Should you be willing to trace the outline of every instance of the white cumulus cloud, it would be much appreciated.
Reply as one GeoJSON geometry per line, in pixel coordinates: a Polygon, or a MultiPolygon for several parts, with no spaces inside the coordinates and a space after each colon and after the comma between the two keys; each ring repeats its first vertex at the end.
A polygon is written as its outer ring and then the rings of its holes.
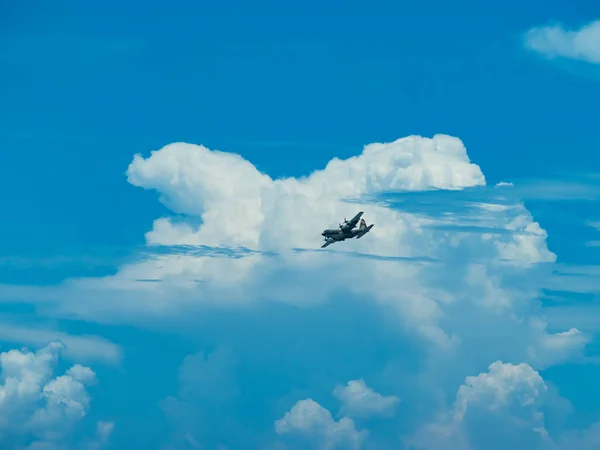
{"type": "Polygon", "coordinates": [[[480,403],[490,410],[496,410],[514,403],[520,406],[532,405],[547,389],[541,376],[530,366],[522,363],[517,365],[496,361],[490,365],[488,373],[482,373],[477,376],[466,377],[465,384],[460,386],[457,393],[454,409],[454,419],[460,421],[464,418],[469,404],[480,403]]]}
{"type": "Polygon", "coordinates": [[[90,395],[87,390],[88,386],[96,382],[96,375],[90,368],[76,364],[67,370],[64,375],[53,377],[53,372],[58,362],[64,344],[54,341],[34,353],[28,350],[10,350],[0,354],[0,443],[13,446],[32,438],[40,439],[30,444],[35,448],[62,445],[61,440],[67,437],[77,424],[87,415],[90,405],[90,395]]]}
{"type": "MultiPolygon", "coordinates": [[[[337,222],[349,209],[340,199],[366,193],[390,190],[455,189],[486,184],[480,167],[470,162],[461,140],[448,136],[438,135],[431,139],[415,136],[404,138],[391,143],[367,145],[361,155],[346,160],[332,159],[325,169],[316,171],[306,178],[273,179],[261,173],[249,162],[238,155],[210,150],[202,146],[181,143],[171,144],[145,158],[137,154],[126,172],[131,184],[160,192],[160,199],[168,208],[177,213],[201,217],[203,224],[197,227],[175,223],[167,219],[158,219],[148,237],[150,243],[170,244],[241,245],[252,248],[313,247],[316,227],[337,222]]],[[[386,231],[379,223],[380,234],[386,231]]]]}
{"type": "Polygon", "coordinates": [[[368,433],[364,431],[357,431],[354,422],[348,418],[342,418],[336,422],[331,413],[312,399],[306,399],[298,402],[280,419],[275,422],[275,430],[277,434],[284,435],[289,434],[313,440],[313,448],[325,450],[342,449],[351,449],[358,450],[362,448],[368,433]]]}
{"type": "Polygon", "coordinates": [[[517,365],[496,361],[489,366],[489,370],[476,376],[467,376],[463,385],[458,388],[453,406],[448,411],[444,411],[436,422],[427,425],[418,431],[409,442],[416,448],[431,450],[451,449],[462,450],[484,448],[510,448],[516,444],[522,445],[527,448],[543,448],[549,441],[544,425],[544,416],[538,409],[548,388],[541,376],[529,365],[522,363],[517,365]],[[486,433],[479,433],[479,428],[485,429],[486,433]]]}
{"type": "Polygon", "coordinates": [[[339,385],[335,387],[333,394],[343,403],[338,414],[344,416],[362,418],[374,416],[381,416],[388,417],[393,415],[396,407],[400,402],[400,398],[394,395],[384,396],[370,388],[366,384],[361,378],[360,380],[351,380],[344,386],[339,385]]]}

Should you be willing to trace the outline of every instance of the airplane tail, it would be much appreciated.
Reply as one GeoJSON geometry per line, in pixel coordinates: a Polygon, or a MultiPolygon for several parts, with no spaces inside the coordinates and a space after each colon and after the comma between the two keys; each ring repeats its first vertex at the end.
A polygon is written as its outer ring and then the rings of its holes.
{"type": "Polygon", "coordinates": [[[360,220],[359,229],[362,230],[366,228],[367,227],[366,224],[365,220],[361,218],[360,220]]]}
{"type": "Polygon", "coordinates": [[[357,235],[356,239],[359,239],[371,230],[374,225],[375,224],[372,224],[367,227],[363,229],[361,226],[361,232],[357,235]]]}

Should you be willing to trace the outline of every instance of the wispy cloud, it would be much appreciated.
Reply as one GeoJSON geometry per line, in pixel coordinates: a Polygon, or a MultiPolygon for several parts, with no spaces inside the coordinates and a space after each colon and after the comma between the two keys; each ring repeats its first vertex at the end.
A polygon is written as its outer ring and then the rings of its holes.
{"type": "Polygon", "coordinates": [[[424,256],[421,257],[417,256],[385,256],[381,255],[357,252],[349,251],[324,250],[320,249],[302,249],[296,248],[292,250],[295,253],[318,253],[320,252],[335,255],[341,255],[345,257],[369,259],[383,261],[405,263],[433,263],[442,262],[438,259],[424,256]]]}
{"type": "Polygon", "coordinates": [[[544,314],[550,328],[557,329],[562,329],[567,323],[581,331],[587,333],[596,333],[600,332],[600,304],[595,303],[583,304],[558,305],[544,308],[544,314]]]}
{"type": "Polygon", "coordinates": [[[581,265],[557,264],[552,272],[547,276],[540,280],[540,287],[551,292],[551,296],[555,297],[563,297],[568,302],[581,304],[582,295],[587,296],[586,304],[600,294],[600,265],[593,264],[587,265],[581,265]]]}
{"type": "Polygon", "coordinates": [[[518,236],[537,236],[544,233],[540,230],[521,226],[521,221],[517,220],[523,212],[520,199],[512,184],[505,184],[499,187],[491,187],[485,186],[469,188],[461,190],[435,190],[416,192],[390,192],[368,195],[347,200],[354,203],[377,204],[407,214],[411,214],[428,220],[422,226],[439,232],[479,234],[507,235],[518,236]]]}
{"type": "Polygon", "coordinates": [[[64,255],[42,256],[0,256],[0,266],[8,266],[14,269],[21,269],[34,267],[51,268],[74,265],[78,267],[99,267],[112,266],[116,265],[120,262],[122,262],[122,258],[96,255],[64,255]]]}
{"type": "MultiPolygon", "coordinates": [[[[589,247],[600,247],[600,240],[591,240],[586,242],[586,246],[589,247]]],[[[600,221],[589,221],[588,224],[591,227],[600,232],[600,221]]]]}
{"type": "Polygon", "coordinates": [[[122,352],[119,346],[101,337],[85,335],[79,336],[66,333],[46,328],[41,328],[30,325],[9,325],[9,323],[15,324],[14,317],[7,321],[7,317],[3,317],[2,323],[0,323],[0,340],[23,343],[30,346],[42,347],[50,341],[59,340],[66,346],[65,351],[65,357],[82,361],[99,360],[111,364],[116,364],[120,362],[122,357],[122,352]]]}
{"type": "Polygon", "coordinates": [[[600,221],[590,221],[589,220],[588,225],[597,230],[600,231],[600,221]]]}
{"type": "Polygon", "coordinates": [[[515,180],[513,186],[502,186],[503,191],[514,196],[526,200],[557,201],[579,200],[594,201],[600,199],[600,177],[596,174],[579,174],[577,175],[561,175],[551,178],[529,179],[515,180]]]}
{"type": "Polygon", "coordinates": [[[532,28],[525,34],[525,44],[527,48],[540,54],[548,58],[565,58],[584,61],[595,64],[600,64],[600,19],[580,27],[577,29],[568,29],[561,25],[552,25],[532,28]]]}
{"type": "Polygon", "coordinates": [[[285,255],[290,256],[294,254],[311,253],[324,253],[344,255],[350,257],[379,259],[377,260],[396,261],[437,262],[435,258],[423,257],[383,256],[380,255],[350,251],[337,251],[334,249],[323,250],[315,246],[315,248],[290,248],[289,251],[273,251],[255,250],[244,247],[213,247],[202,245],[150,245],[138,253],[141,261],[148,258],[153,258],[158,255],[179,256],[189,256],[213,258],[232,258],[237,259],[252,256],[277,257],[285,255]]]}

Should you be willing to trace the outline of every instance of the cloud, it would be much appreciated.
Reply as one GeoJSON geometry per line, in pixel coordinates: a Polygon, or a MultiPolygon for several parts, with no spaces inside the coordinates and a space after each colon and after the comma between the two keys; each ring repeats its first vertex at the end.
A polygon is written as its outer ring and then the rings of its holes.
{"type": "Polygon", "coordinates": [[[94,436],[85,440],[80,443],[67,445],[49,441],[36,441],[27,446],[25,450],[71,450],[75,449],[80,450],[100,450],[106,448],[110,443],[109,441],[114,428],[114,423],[99,421],[96,425],[96,431],[94,436]]]}
{"type": "Polygon", "coordinates": [[[587,223],[589,224],[588,225],[593,228],[599,231],[600,231],[600,221],[591,221],[587,223]]]}
{"type": "Polygon", "coordinates": [[[386,144],[372,144],[366,147],[361,155],[346,160],[332,159],[324,170],[316,171],[307,178],[272,180],[239,155],[209,150],[205,147],[181,143],[168,145],[145,159],[137,154],[127,170],[128,181],[133,185],[161,192],[160,201],[175,213],[201,217],[203,222],[201,228],[160,218],[147,236],[149,243],[170,244],[239,245],[254,248],[306,247],[314,245],[314,230],[308,225],[312,223],[331,223],[347,210],[340,202],[342,198],[391,189],[421,190],[426,189],[455,189],[484,184],[485,180],[478,166],[470,162],[460,140],[447,136],[439,135],[430,140],[414,136],[386,144]]]}
{"type": "Polygon", "coordinates": [[[368,387],[363,380],[353,380],[348,382],[346,386],[337,385],[334,391],[334,395],[343,403],[338,414],[343,416],[364,418],[372,416],[381,416],[388,417],[394,414],[395,408],[400,402],[399,397],[392,395],[388,396],[384,396],[368,387]]]}
{"type": "Polygon", "coordinates": [[[31,326],[19,326],[6,324],[10,320],[4,320],[5,324],[0,324],[0,339],[35,346],[40,346],[50,341],[59,341],[65,345],[63,353],[66,358],[75,359],[82,361],[95,361],[99,360],[111,364],[115,364],[120,362],[122,357],[122,351],[119,346],[103,338],[95,336],[76,336],[61,332],[47,329],[42,329],[31,326]]]}
{"type": "Polygon", "coordinates": [[[280,419],[275,422],[275,432],[280,435],[289,434],[299,436],[310,439],[315,447],[322,450],[345,449],[352,449],[357,450],[362,448],[367,435],[366,431],[357,431],[353,421],[347,418],[341,418],[338,422],[334,419],[329,411],[310,398],[298,402],[280,419]]]}
{"type": "Polygon", "coordinates": [[[534,404],[537,400],[547,389],[539,373],[528,365],[523,363],[518,365],[502,363],[501,361],[496,361],[490,365],[487,373],[482,373],[477,376],[470,376],[465,379],[465,384],[459,387],[453,411],[453,420],[462,422],[469,406],[478,402],[491,410],[495,410],[515,404],[521,407],[534,404]]]}
{"type": "Polygon", "coordinates": [[[600,21],[595,21],[581,27],[577,30],[569,30],[560,25],[537,27],[533,28],[527,32],[525,40],[526,47],[531,50],[550,58],[555,58],[559,57],[585,61],[594,64],[600,64],[600,21]]]}
{"type": "Polygon", "coordinates": [[[460,139],[439,135],[431,139],[413,136],[392,142],[367,145],[361,154],[345,160],[334,159],[324,168],[304,177],[273,179],[240,156],[186,143],[171,144],[144,157],[137,155],[126,172],[130,184],[155,191],[170,213],[156,220],[145,237],[149,247],[108,277],[72,278],[57,286],[0,286],[1,300],[36,302],[42,314],[113,324],[125,324],[182,333],[206,349],[185,359],[179,371],[179,389],[160,403],[171,425],[169,448],[191,448],[195,445],[262,448],[276,437],[256,430],[271,430],[274,418],[284,419],[291,405],[301,399],[319,398],[320,405],[305,402],[290,411],[283,430],[294,431],[291,413],[308,411],[318,418],[317,435],[327,443],[328,430],[341,428],[349,441],[363,434],[350,419],[361,420],[360,413],[387,412],[387,419],[368,423],[374,439],[394,439],[431,417],[431,411],[442,408],[467,374],[479,373],[496,360],[541,370],[582,356],[590,338],[565,321],[559,329],[547,330],[540,294],[555,265],[556,255],[547,247],[547,234],[512,190],[518,186],[486,186],[482,170],[470,160],[460,139]],[[365,239],[344,242],[321,251],[320,232],[359,211],[375,226],[365,239]],[[336,408],[324,403],[341,380],[355,380],[336,390],[343,402],[337,422],[330,414],[336,408]],[[359,383],[370,379],[379,392],[398,394],[403,406],[390,415],[393,396],[384,396],[359,383]]]}
{"type": "Polygon", "coordinates": [[[529,362],[536,367],[543,369],[555,365],[571,361],[577,358],[582,358],[582,351],[591,340],[590,336],[583,333],[576,328],[572,328],[567,331],[555,333],[549,333],[546,331],[547,323],[541,319],[534,319],[532,322],[533,333],[537,335],[537,339],[535,339],[535,344],[531,345],[527,349],[529,362]]]}
{"type": "Polygon", "coordinates": [[[64,296],[64,288],[68,290],[67,298],[77,292],[104,299],[83,305],[62,301],[60,305],[72,314],[115,317],[114,308],[122,311],[118,318],[129,317],[128,308],[136,315],[165,314],[172,310],[204,303],[224,305],[250,301],[248,292],[260,290],[260,297],[294,303],[321,301],[342,285],[358,293],[367,291],[386,304],[395,284],[415,287],[408,290],[414,298],[398,304],[402,315],[433,340],[449,340],[436,329],[435,319],[439,305],[427,291],[429,269],[425,264],[410,264],[392,281],[385,273],[396,270],[396,264],[384,261],[361,263],[360,283],[349,283],[348,272],[342,269],[344,253],[353,252],[382,257],[433,259],[453,257],[485,258],[486,263],[499,259],[518,265],[555,261],[555,255],[547,249],[544,232],[522,205],[516,204],[508,211],[492,211],[496,227],[511,231],[499,240],[480,232],[455,235],[431,227],[444,218],[429,218],[373,204],[361,205],[367,219],[376,224],[368,239],[344,243],[331,253],[290,253],[289,249],[315,248],[320,231],[356,211],[345,199],[394,189],[435,191],[441,189],[455,190],[484,185],[485,179],[478,166],[471,163],[460,140],[439,134],[432,139],[413,136],[389,143],[367,145],[361,155],[345,160],[333,159],[326,168],[301,179],[290,178],[273,180],[238,155],[215,151],[189,144],[172,144],[152,153],[147,160],[137,155],[127,171],[129,181],[134,185],[160,191],[160,201],[181,217],[159,218],[147,236],[148,244],[168,246],[245,247],[260,251],[280,252],[275,256],[256,253],[237,259],[175,254],[164,254],[123,265],[114,277],[71,280],[55,290],[51,288],[28,293],[42,299],[64,296]],[[312,293],[289,289],[289,280],[282,272],[301,274],[299,279],[316,281],[324,271],[329,271],[328,284],[311,282],[312,293]],[[144,292],[149,296],[137,301],[129,294],[133,291],[144,292]],[[144,285],[138,280],[161,280],[160,285],[144,285]]]}
{"type": "Polygon", "coordinates": [[[240,429],[232,427],[232,419],[227,417],[231,411],[233,403],[240,394],[240,390],[234,373],[235,363],[235,358],[231,351],[222,347],[215,350],[209,354],[202,352],[187,356],[180,367],[178,375],[179,389],[177,396],[169,396],[161,401],[161,406],[168,419],[173,425],[173,433],[170,439],[170,444],[175,448],[195,448],[194,443],[201,441],[203,445],[221,445],[240,429]],[[220,418],[220,423],[214,423],[210,420],[213,416],[220,418]]]}
{"type": "Polygon", "coordinates": [[[548,429],[547,413],[557,413],[556,409],[564,406],[566,402],[555,388],[551,388],[538,372],[526,363],[514,364],[496,361],[489,366],[488,372],[483,372],[476,376],[467,376],[456,392],[455,399],[451,407],[439,411],[435,420],[421,427],[404,442],[412,450],[471,450],[480,449],[499,450],[507,448],[524,448],[542,450],[567,450],[580,449],[584,450],[596,448],[600,441],[599,424],[595,423],[583,429],[556,430],[552,434],[548,429]]]}
{"type": "Polygon", "coordinates": [[[513,181],[517,184],[511,183],[499,183],[496,187],[497,198],[512,199],[543,201],[597,201],[600,197],[600,187],[598,174],[581,173],[579,174],[560,174],[555,177],[546,179],[542,178],[526,178],[513,181]]]}
{"type": "MultiPolygon", "coordinates": [[[[481,323],[489,324],[487,331],[494,344],[522,358],[523,339],[534,339],[527,344],[538,349],[545,335],[526,319],[537,309],[528,299],[537,294],[536,266],[555,262],[556,256],[547,248],[545,232],[518,199],[506,198],[503,187],[485,191],[485,179],[479,167],[471,162],[460,139],[438,134],[431,139],[413,136],[391,142],[366,145],[362,154],[345,160],[333,159],[326,167],[302,178],[271,179],[240,156],[189,144],[170,144],[145,158],[136,154],[126,173],[131,184],[159,191],[161,200],[175,215],[156,220],[146,239],[151,246],[201,247],[203,252],[157,252],[121,266],[113,277],[71,279],[58,286],[28,288],[3,286],[3,297],[26,299],[37,298],[47,313],[110,323],[156,324],[177,326],[208,309],[233,308],[268,301],[307,307],[325,302],[338,293],[357,297],[393,312],[401,326],[436,346],[447,349],[465,345],[481,331],[481,323]],[[321,230],[355,213],[357,208],[365,211],[365,219],[376,224],[367,239],[345,242],[332,251],[297,251],[316,248],[321,230]],[[250,249],[246,253],[216,255],[212,248],[250,249]],[[355,259],[348,271],[348,256],[356,253],[372,257],[355,259]],[[513,330],[514,343],[504,339],[506,325],[513,330]],[[472,227],[458,233],[447,225],[461,226],[466,223],[472,227]],[[388,191],[395,190],[403,203],[395,204],[388,191]],[[446,209],[422,210],[433,203],[446,209]],[[462,191],[476,198],[460,198],[462,191]],[[522,288],[514,289],[517,280],[522,288]],[[454,192],[459,198],[447,197],[454,192]]],[[[547,348],[545,362],[552,363],[552,348],[547,348]]],[[[568,338],[580,343],[577,352],[583,344],[576,335],[568,338]]]]}
{"type": "Polygon", "coordinates": [[[539,409],[548,388],[539,373],[527,364],[513,364],[496,361],[490,365],[488,371],[475,376],[468,376],[462,385],[458,388],[453,406],[448,410],[441,413],[438,420],[423,427],[408,441],[416,448],[431,449],[473,449],[480,448],[493,449],[521,447],[538,448],[547,440],[547,433],[544,427],[543,415],[539,409]],[[485,433],[476,432],[484,428],[485,433]]]}
{"type": "MultiPolygon", "coordinates": [[[[586,242],[586,246],[591,247],[600,247],[600,240],[591,240],[586,242]]],[[[600,231],[600,221],[591,221],[587,223],[589,224],[588,225],[593,228],[597,231],[600,231]]]]}
{"type": "Polygon", "coordinates": [[[109,441],[114,429],[114,423],[112,422],[99,421],[96,425],[96,431],[94,437],[86,441],[83,446],[85,450],[99,450],[104,448],[109,445],[109,441]]]}
{"type": "Polygon", "coordinates": [[[571,264],[573,265],[561,264],[557,264],[554,268],[553,272],[543,279],[541,283],[542,288],[551,292],[584,295],[594,295],[600,293],[600,285],[598,277],[600,274],[600,266],[591,264],[581,265],[571,264]]]}
{"type": "Polygon", "coordinates": [[[75,428],[86,416],[90,407],[90,395],[87,388],[96,382],[96,375],[90,368],[76,364],[70,368],[62,375],[53,377],[53,372],[64,346],[59,342],[52,342],[34,353],[28,350],[11,350],[0,354],[1,379],[0,392],[0,442],[5,446],[16,448],[34,439],[29,448],[49,448],[63,445],[75,428]]]}
{"type": "Polygon", "coordinates": [[[560,438],[558,448],[565,450],[575,449],[580,450],[593,450],[599,448],[600,444],[600,422],[596,422],[586,429],[582,430],[571,430],[567,432],[560,438]]]}

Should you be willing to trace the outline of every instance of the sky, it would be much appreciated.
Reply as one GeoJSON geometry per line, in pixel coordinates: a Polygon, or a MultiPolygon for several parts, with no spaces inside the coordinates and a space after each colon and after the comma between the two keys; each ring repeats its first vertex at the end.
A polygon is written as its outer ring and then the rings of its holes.
{"type": "Polygon", "coordinates": [[[279,2],[106,2],[16,3],[0,7],[0,182],[3,215],[0,224],[0,447],[33,450],[153,449],[492,450],[498,449],[591,450],[600,446],[599,246],[600,140],[596,125],[600,91],[600,18],[593,2],[508,0],[494,5],[474,1],[409,3],[384,1],[283,4],[279,2]],[[321,248],[323,231],[360,212],[373,229],[365,237],[321,248]]]}

